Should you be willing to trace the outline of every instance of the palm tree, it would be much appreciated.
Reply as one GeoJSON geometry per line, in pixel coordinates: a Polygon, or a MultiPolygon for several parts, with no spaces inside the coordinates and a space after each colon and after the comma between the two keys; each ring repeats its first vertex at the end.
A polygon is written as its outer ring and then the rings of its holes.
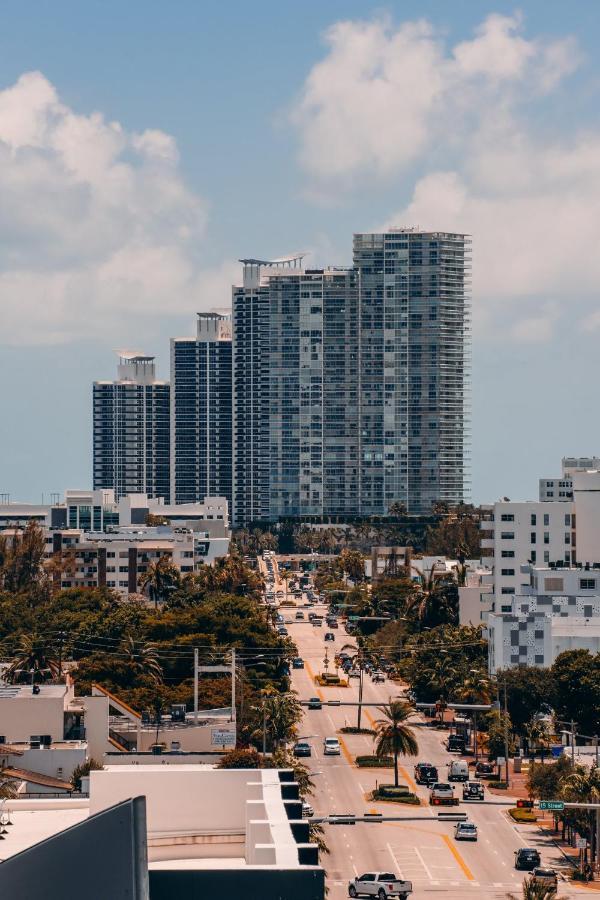
{"type": "Polygon", "coordinates": [[[42,682],[56,678],[60,670],[60,664],[54,648],[42,638],[35,635],[22,635],[13,656],[10,664],[4,673],[5,680],[11,683],[22,683],[30,679],[32,684],[36,681],[42,682]]]}
{"type": "Polygon", "coordinates": [[[176,589],[180,581],[180,574],[178,569],[173,565],[169,556],[163,555],[157,560],[149,564],[147,571],[143,573],[139,580],[139,584],[142,591],[147,588],[150,599],[154,601],[155,608],[157,608],[159,601],[164,601],[172,590],[176,589]]]}
{"type": "Polygon", "coordinates": [[[438,698],[443,707],[446,702],[450,693],[454,691],[459,677],[459,672],[450,656],[441,651],[433,664],[426,672],[427,680],[428,683],[438,695],[438,698]]]}
{"type": "Polygon", "coordinates": [[[543,757],[544,749],[547,749],[551,743],[551,735],[549,726],[546,720],[534,716],[527,724],[525,728],[529,744],[530,756],[532,748],[538,747],[541,749],[541,757],[543,762],[543,757]]]}
{"type": "Polygon", "coordinates": [[[263,699],[262,710],[264,723],[271,736],[274,749],[278,748],[281,743],[288,740],[293,736],[297,724],[300,720],[302,715],[302,709],[296,697],[292,692],[280,694],[274,693],[266,695],[263,699]]]}
{"type": "Polygon", "coordinates": [[[393,755],[394,761],[394,769],[395,787],[399,785],[398,768],[398,758],[399,754],[414,756],[418,755],[418,743],[410,726],[406,724],[408,720],[414,711],[410,704],[400,700],[390,700],[388,704],[378,708],[384,718],[378,720],[374,723],[376,731],[375,737],[377,758],[393,755]]]}
{"type": "Polygon", "coordinates": [[[139,643],[134,640],[133,636],[127,635],[124,640],[122,648],[125,656],[126,663],[131,669],[135,676],[148,676],[156,683],[162,682],[163,674],[163,670],[159,660],[158,651],[155,645],[151,643],[139,643]]]}
{"type": "MultiPolygon", "coordinates": [[[[561,797],[568,802],[595,803],[600,803],[600,768],[594,767],[588,769],[583,766],[577,766],[575,770],[563,780],[560,791],[561,797]]],[[[590,856],[594,860],[597,850],[598,842],[600,835],[596,834],[595,823],[595,810],[569,810],[576,816],[578,830],[587,830],[591,838],[590,856]]]]}
{"type": "MultiPolygon", "coordinates": [[[[522,900],[555,900],[557,893],[556,888],[547,884],[542,884],[534,881],[530,878],[526,878],[523,883],[522,890],[522,900]]],[[[515,894],[507,894],[508,900],[518,900],[515,894]]]]}

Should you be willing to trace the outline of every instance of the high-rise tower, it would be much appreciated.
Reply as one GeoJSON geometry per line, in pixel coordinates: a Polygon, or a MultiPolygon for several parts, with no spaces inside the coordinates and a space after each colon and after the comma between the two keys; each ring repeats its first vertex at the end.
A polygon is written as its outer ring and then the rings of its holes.
{"type": "Polygon", "coordinates": [[[231,316],[212,313],[198,313],[196,337],[171,339],[171,495],[173,502],[181,503],[201,501],[208,496],[225,496],[231,505],[232,487],[232,361],[231,316]]]}
{"type": "Polygon", "coordinates": [[[154,357],[127,352],[120,352],[117,380],[93,382],[93,489],[113,489],[116,498],[131,493],[145,493],[153,497],[159,496],[169,500],[169,451],[170,447],[169,426],[170,387],[168,382],[156,380],[154,357]]]}

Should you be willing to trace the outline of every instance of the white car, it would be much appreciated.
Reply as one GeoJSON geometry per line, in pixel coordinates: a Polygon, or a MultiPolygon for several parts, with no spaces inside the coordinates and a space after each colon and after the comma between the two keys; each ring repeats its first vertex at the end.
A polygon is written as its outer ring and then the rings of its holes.
{"type": "Polygon", "coordinates": [[[456,824],[454,836],[456,840],[464,840],[477,841],[478,837],[477,827],[474,823],[466,822],[460,822],[456,824]]]}
{"type": "Polygon", "coordinates": [[[307,818],[314,816],[314,810],[312,806],[306,802],[302,802],[302,817],[307,818]]]}
{"type": "Polygon", "coordinates": [[[405,900],[412,891],[412,882],[398,878],[394,873],[371,872],[362,875],[352,880],[348,886],[348,897],[355,898],[361,896],[376,897],[380,900],[387,900],[387,898],[399,898],[405,900]]]}
{"type": "Polygon", "coordinates": [[[324,755],[341,755],[341,749],[340,744],[338,739],[334,737],[325,737],[323,744],[323,751],[324,755]]]}

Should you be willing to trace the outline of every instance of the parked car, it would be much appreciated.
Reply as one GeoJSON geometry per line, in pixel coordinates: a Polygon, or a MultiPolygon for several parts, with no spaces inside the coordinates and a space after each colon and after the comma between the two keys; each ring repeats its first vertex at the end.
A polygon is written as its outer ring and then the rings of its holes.
{"type": "Polygon", "coordinates": [[[438,782],[438,771],[436,767],[428,763],[420,762],[414,767],[414,775],[416,783],[419,784],[429,785],[438,782]]]}
{"type": "Polygon", "coordinates": [[[371,676],[373,683],[381,683],[385,682],[385,674],[381,671],[377,670],[372,672],[371,676]]]}
{"type": "Polygon", "coordinates": [[[335,641],[335,635],[331,632],[326,632],[324,636],[324,640],[327,641],[332,642],[330,641],[335,641]]]}
{"type": "Polygon", "coordinates": [[[279,636],[288,636],[288,630],[282,625],[281,625],[277,628],[277,632],[279,636]]]}
{"type": "Polygon", "coordinates": [[[308,702],[308,709],[313,710],[322,710],[322,701],[317,697],[311,697],[308,702]]]}
{"type": "Polygon", "coordinates": [[[453,760],[448,767],[448,781],[462,781],[467,782],[469,779],[469,771],[467,762],[464,760],[453,760]]]}
{"type": "Polygon", "coordinates": [[[360,678],[360,670],[357,668],[351,668],[348,670],[348,674],[350,678],[360,678]]]}
{"type": "Polygon", "coordinates": [[[532,883],[546,886],[557,890],[558,884],[558,879],[557,874],[553,869],[537,867],[533,871],[529,879],[532,883]]]}
{"type": "Polygon", "coordinates": [[[312,623],[313,627],[322,627],[322,619],[317,616],[313,618],[312,623]]]}
{"type": "Polygon", "coordinates": [[[462,794],[463,800],[469,801],[473,800],[478,801],[484,801],[484,787],[479,781],[470,781],[464,784],[462,794]]]}
{"type": "Polygon", "coordinates": [[[314,810],[312,806],[306,802],[302,802],[302,817],[306,818],[314,816],[314,810]]]}
{"type": "Polygon", "coordinates": [[[292,660],[292,668],[295,669],[304,669],[304,662],[302,658],[298,657],[297,657],[292,660]]]}
{"type": "Polygon", "coordinates": [[[391,873],[372,872],[364,874],[350,881],[348,885],[348,895],[352,898],[363,896],[376,897],[380,900],[387,900],[387,898],[399,898],[405,900],[412,891],[412,882],[402,879],[391,873]]]}
{"type": "Polygon", "coordinates": [[[336,619],[333,620],[329,622],[329,627],[333,629],[338,629],[338,623],[336,619]]]}
{"type": "Polygon", "coordinates": [[[429,803],[431,805],[458,805],[459,801],[454,794],[454,789],[452,785],[448,783],[443,783],[437,782],[431,786],[430,792],[429,803]]]}
{"type": "Polygon", "coordinates": [[[308,619],[311,623],[317,616],[317,614],[311,611],[311,612],[308,613],[308,619]]]}
{"type": "Polygon", "coordinates": [[[304,620],[304,613],[301,611],[297,611],[295,614],[295,620],[300,621],[300,620],[304,620]]]}
{"type": "Polygon", "coordinates": [[[324,755],[341,755],[341,747],[339,741],[336,737],[326,737],[323,742],[323,751],[324,755]]]}
{"type": "Polygon", "coordinates": [[[456,825],[454,834],[455,840],[464,840],[477,841],[478,837],[477,827],[474,823],[466,822],[458,822],[456,825]]]}
{"type": "Polygon", "coordinates": [[[534,848],[530,848],[522,847],[515,851],[515,869],[522,870],[531,871],[540,866],[541,860],[540,854],[538,850],[534,848]]]}
{"type": "Polygon", "coordinates": [[[301,740],[296,742],[293,748],[293,753],[294,757],[298,758],[303,757],[310,757],[312,754],[311,744],[307,741],[301,740]]]}
{"type": "Polygon", "coordinates": [[[495,767],[493,764],[484,762],[478,762],[475,767],[475,773],[477,777],[484,777],[493,776],[495,773],[495,767]]]}
{"type": "Polygon", "coordinates": [[[284,616],[279,613],[277,613],[275,617],[275,621],[278,623],[283,623],[284,621],[284,616]]]}
{"type": "Polygon", "coordinates": [[[450,735],[447,741],[446,748],[449,752],[453,752],[464,753],[466,746],[465,738],[460,735],[450,735]]]}

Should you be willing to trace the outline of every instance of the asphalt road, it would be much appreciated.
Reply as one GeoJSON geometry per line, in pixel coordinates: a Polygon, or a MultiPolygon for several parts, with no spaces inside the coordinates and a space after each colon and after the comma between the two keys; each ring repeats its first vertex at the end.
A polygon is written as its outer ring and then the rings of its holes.
{"type": "MultiPolygon", "coordinates": [[[[565,865],[560,850],[534,826],[517,826],[504,812],[510,804],[488,794],[484,803],[461,802],[458,810],[468,812],[469,820],[478,825],[479,839],[476,843],[454,841],[454,823],[437,821],[437,812],[427,805],[428,791],[413,784],[413,767],[418,760],[437,765],[441,781],[446,779],[446,766],[452,757],[442,745],[447,733],[428,728],[420,716],[415,716],[415,729],[420,748],[417,759],[400,758],[400,778],[424,800],[420,807],[370,801],[367,797],[378,781],[393,782],[393,769],[358,769],[353,762],[357,754],[373,753],[373,740],[369,735],[339,735],[339,727],[356,724],[356,707],[325,707],[320,711],[306,710],[299,734],[309,739],[314,752],[309,766],[314,773],[315,793],[311,802],[316,815],[343,813],[363,814],[372,811],[420,818],[420,822],[357,824],[353,826],[326,825],[326,839],[332,853],[321,860],[327,872],[330,900],[347,897],[347,880],[368,871],[390,870],[413,882],[414,898],[423,898],[438,893],[451,900],[468,897],[505,898],[510,891],[520,897],[524,873],[514,870],[514,851],[522,846],[538,847],[544,864],[552,867],[565,865]],[[324,756],[322,750],[323,738],[337,735],[343,748],[341,757],[324,756]]],[[[358,700],[358,680],[351,679],[349,688],[316,688],[313,675],[321,670],[326,647],[332,660],[336,649],[353,642],[340,625],[334,642],[324,643],[325,625],[318,629],[306,621],[287,625],[305,663],[304,670],[292,670],[293,686],[302,700],[317,695],[324,699],[358,700]]],[[[390,681],[375,685],[365,674],[363,702],[383,703],[400,692],[398,685],[390,681]]],[[[564,883],[559,886],[559,897],[574,897],[585,892],[564,883]]],[[[363,725],[370,725],[379,714],[375,706],[363,711],[363,725]]],[[[295,610],[281,609],[286,616],[293,617],[295,610]]],[[[457,785],[456,795],[462,797],[462,785],[457,785]]]]}

